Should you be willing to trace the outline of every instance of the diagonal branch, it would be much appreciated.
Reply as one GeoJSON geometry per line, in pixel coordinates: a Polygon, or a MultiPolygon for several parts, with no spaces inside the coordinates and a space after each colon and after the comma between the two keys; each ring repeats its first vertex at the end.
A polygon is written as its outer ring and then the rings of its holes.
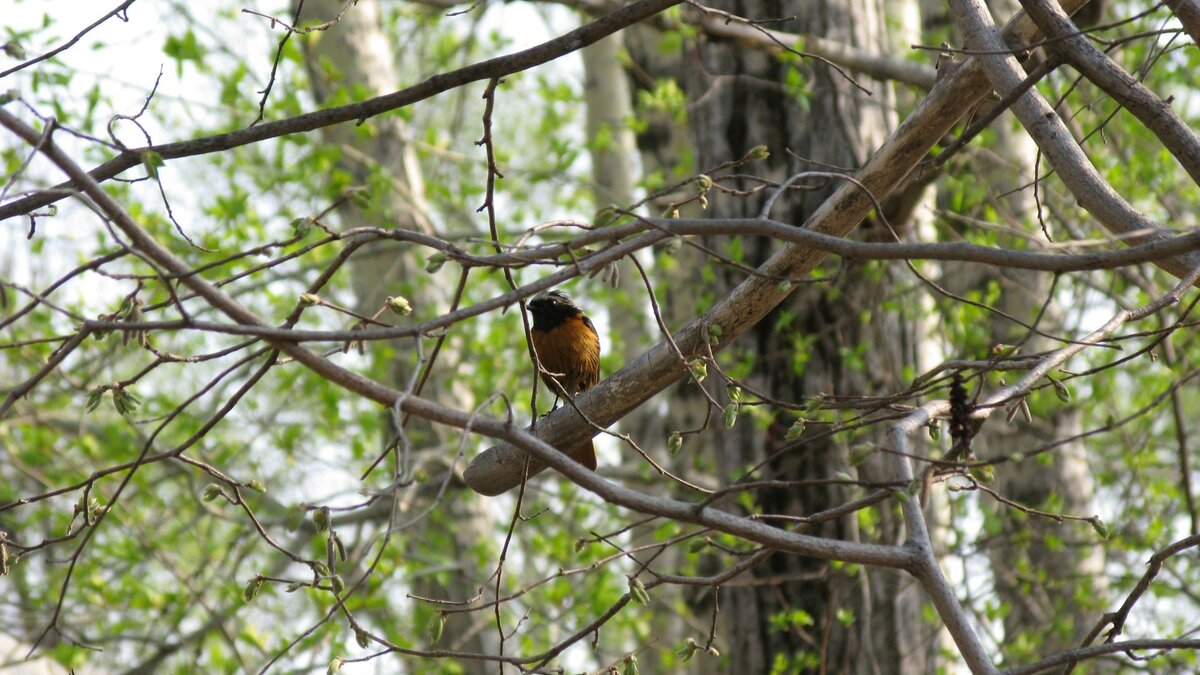
{"type": "Polygon", "coordinates": [[[1048,38],[1047,48],[1073,67],[1131,112],[1157,136],[1164,146],[1180,163],[1196,183],[1200,186],[1200,137],[1172,109],[1169,102],[1162,99],[1122,68],[1081,34],[1068,16],[1058,5],[1057,0],[1022,0],[1022,5],[1048,38]]]}
{"type": "Polygon", "coordinates": [[[1166,4],[1177,17],[1193,41],[1195,47],[1200,47],[1200,4],[1195,0],[1166,0],[1166,4]]]}
{"type": "MultiPolygon", "coordinates": [[[[1081,206],[1095,217],[1109,232],[1132,235],[1126,241],[1136,243],[1167,239],[1171,234],[1158,223],[1136,210],[1103,179],[1072,135],[1063,120],[1036,89],[1031,89],[1014,104],[1012,109],[1027,132],[1046,156],[1060,178],[1081,206]]],[[[1025,74],[1014,57],[1001,51],[1005,49],[1005,42],[996,27],[988,9],[982,0],[951,0],[951,9],[968,48],[989,53],[976,57],[993,86],[1002,94],[1020,86],[1025,74]]],[[[1159,267],[1178,277],[1184,277],[1200,263],[1200,255],[1186,254],[1155,262],[1159,267]]],[[[1069,13],[1073,8],[1063,6],[1069,13]]]]}
{"type": "Polygon", "coordinates": [[[43,61],[48,60],[67,50],[77,43],[85,35],[113,17],[117,17],[127,22],[128,18],[123,15],[136,0],[124,0],[121,4],[80,31],[65,43],[47,52],[0,72],[0,79],[43,61]]]}
{"type": "MultiPolygon", "coordinates": [[[[834,237],[846,237],[871,210],[876,202],[897,187],[964,114],[991,89],[983,73],[981,59],[974,56],[936,84],[930,93],[856,175],[857,181],[842,185],[812,216],[804,227],[834,237]]],[[[675,342],[688,360],[705,354],[710,326],[720,326],[720,336],[713,339],[710,346],[715,353],[756,324],[791,293],[791,287],[783,287],[772,279],[808,276],[826,257],[826,253],[801,244],[789,244],[758,268],[759,273],[742,283],[708,312],[675,334],[675,342]]],[[[620,371],[574,399],[581,410],[600,425],[610,425],[686,374],[686,366],[667,342],[661,342],[620,371]],[[604,400],[610,403],[604,414],[596,414],[604,400]]],[[[476,457],[463,475],[471,487],[482,494],[495,495],[519,485],[524,465],[524,453],[514,447],[495,446],[476,457]]],[[[538,422],[539,436],[557,447],[574,447],[596,434],[571,408],[561,408],[538,422]]],[[[1005,36],[1017,42],[1030,42],[1037,34],[1035,26],[1021,13],[1005,28],[1005,36]]],[[[1192,267],[1181,263],[1168,268],[1181,275],[1192,267]]],[[[1065,0],[1071,11],[1083,3],[1079,0],[1065,0]]]]}

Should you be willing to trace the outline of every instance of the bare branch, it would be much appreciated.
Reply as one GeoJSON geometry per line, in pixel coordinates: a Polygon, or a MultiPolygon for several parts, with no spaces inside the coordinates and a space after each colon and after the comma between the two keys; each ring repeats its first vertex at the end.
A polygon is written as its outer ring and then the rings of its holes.
{"type": "Polygon", "coordinates": [[[1130,653],[1136,650],[1162,650],[1185,649],[1200,650],[1200,640],[1188,639],[1135,639],[1125,641],[1069,650],[1057,654],[1032,664],[1005,671],[1005,675],[1034,675],[1071,662],[1103,655],[1123,652],[1130,653]]]}
{"type": "MultiPolygon", "coordinates": [[[[141,152],[152,149],[164,160],[208,154],[290,134],[300,133],[355,120],[359,121],[421,101],[473,82],[506,76],[541,65],[582,48],[621,29],[639,22],[680,2],[682,0],[641,0],[568,33],[526,50],[476,63],[453,71],[432,76],[421,83],[396,92],[353,104],[307,113],[293,118],[261,124],[234,132],[147,148],[130,149],[87,172],[94,181],[103,182],[141,163],[141,152]]],[[[59,200],[64,196],[59,190],[69,189],[71,182],[0,206],[0,221],[26,213],[59,200]]]]}
{"type": "Polygon", "coordinates": [[[111,18],[117,17],[124,21],[129,20],[121,15],[137,0],[126,0],[118,6],[94,22],[83,29],[65,43],[43,54],[0,72],[0,79],[38,63],[54,57],[73,46],[85,35],[111,18]]]}
{"type": "MultiPolygon", "coordinates": [[[[1111,627],[1106,638],[1106,644],[1110,644],[1122,633],[1129,614],[1161,570],[1163,565],[1169,558],[1190,548],[1200,546],[1200,535],[1194,535],[1173,543],[1152,555],[1147,570],[1118,610],[1104,615],[1081,644],[1081,649],[1087,648],[1100,634],[1106,625],[1111,627]]],[[[1079,658],[1071,658],[1064,670],[1064,675],[1070,673],[1079,658]]]]}
{"type": "Polygon", "coordinates": [[[1050,41],[1048,48],[1098,86],[1129,110],[1161,140],[1163,145],[1180,163],[1196,183],[1200,185],[1200,137],[1172,110],[1168,101],[1164,101],[1108,57],[1080,33],[1069,17],[1056,3],[1043,0],[1022,0],[1022,4],[1047,37],[1060,39],[1050,41]]]}
{"type": "MultiPolygon", "coordinates": [[[[1109,232],[1128,235],[1138,232],[1128,241],[1141,243],[1169,238],[1168,230],[1135,209],[1100,176],[1056,112],[1035,89],[1031,89],[1013,105],[1013,111],[1082,207],[1092,213],[1109,232]]],[[[950,4],[956,20],[969,48],[998,51],[1005,48],[1005,42],[985,5],[978,0],[955,0],[950,4]]],[[[976,57],[997,90],[1004,93],[1020,86],[1025,75],[1015,58],[998,54],[976,57]]],[[[1186,254],[1155,262],[1158,266],[1178,277],[1185,276],[1200,263],[1200,255],[1186,254]]]]}

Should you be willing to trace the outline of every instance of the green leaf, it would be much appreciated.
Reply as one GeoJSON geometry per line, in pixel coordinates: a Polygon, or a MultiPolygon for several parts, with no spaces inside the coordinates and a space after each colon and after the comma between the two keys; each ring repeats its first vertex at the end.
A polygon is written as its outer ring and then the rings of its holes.
{"type": "Polygon", "coordinates": [[[632,600],[638,604],[645,606],[649,604],[650,599],[647,591],[644,585],[638,577],[634,576],[627,577],[629,590],[632,600]]]}
{"type": "Polygon", "coordinates": [[[840,608],[836,610],[835,615],[839,623],[848,628],[855,622],[855,616],[853,610],[846,608],[840,608]]]}
{"type": "Polygon", "coordinates": [[[139,398],[123,386],[118,386],[111,389],[114,406],[120,415],[124,416],[128,416],[136,411],[141,402],[139,398]]]}
{"type": "Polygon", "coordinates": [[[17,39],[10,39],[2,45],[4,54],[16,61],[24,61],[27,57],[25,49],[17,39]]]}
{"type": "Polygon", "coordinates": [[[166,55],[176,59],[185,60],[198,58],[202,53],[194,32],[190,31],[181,36],[169,36],[166,41],[163,50],[166,55]]]}
{"type": "Polygon", "coordinates": [[[159,178],[158,169],[165,164],[163,157],[158,152],[151,150],[143,150],[140,154],[140,159],[143,166],[146,170],[149,177],[156,180],[159,178]]]}
{"type": "Polygon", "coordinates": [[[247,583],[243,590],[243,600],[248,603],[254,600],[262,589],[265,579],[260,576],[256,576],[247,582],[247,583]]]}
{"type": "Polygon", "coordinates": [[[312,521],[317,532],[321,533],[328,532],[330,525],[330,508],[322,506],[312,511],[312,521]]]}
{"type": "Polygon", "coordinates": [[[163,47],[163,52],[176,62],[177,74],[182,75],[183,64],[188,61],[193,62],[199,66],[203,66],[203,59],[207,50],[199,43],[194,32],[189,30],[182,35],[168,37],[163,47]]]}
{"type": "Polygon", "coordinates": [[[682,661],[685,663],[689,661],[697,652],[702,650],[702,648],[694,639],[689,637],[683,646],[675,652],[677,656],[680,656],[682,661]]]}
{"type": "Polygon", "coordinates": [[[993,466],[989,464],[983,465],[971,466],[969,470],[970,474],[980,482],[986,484],[991,483],[995,481],[995,470],[993,466]]]}
{"type": "Polygon", "coordinates": [[[799,418],[789,427],[785,435],[785,440],[790,442],[800,438],[806,427],[806,420],[803,418],[799,418]]]}
{"type": "Polygon", "coordinates": [[[852,466],[859,466],[867,460],[875,450],[875,445],[868,443],[862,443],[851,448],[849,452],[849,464],[852,466]]]}
{"type": "Polygon", "coordinates": [[[620,218],[619,207],[616,205],[608,205],[596,211],[593,217],[592,223],[596,227],[604,227],[614,224],[620,218]]]}
{"type": "Polygon", "coordinates": [[[426,626],[425,632],[429,644],[436,644],[442,636],[446,620],[446,616],[444,612],[436,612],[430,619],[426,626]]]}
{"type": "Polygon", "coordinates": [[[674,456],[681,450],[683,442],[682,434],[678,432],[671,432],[668,438],[667,448],[669,455],[674,456]]]}
{"type": "Polygon", "coordinates": [[[89,391],[85,406],[86,412],[92,412],[99,406],[103,399],[103,395],[107,391],[106,387],[98,387],[89,391]]]}
{"type": "Polygon", "coordinates": [[[1047,376],[1054,388],[1056,395],[1059,399],[1061,401],[1065,403],[1069,403],[1072,397],[1069,389],[1065,384],[1051,377],[1047,376]]]}
{"type": "Polygon", "coordinates": [[[448,258],[443,253],[437,252],[427,257],[425,269],[428,273],[433,274],[440,270],[448,258]]]}

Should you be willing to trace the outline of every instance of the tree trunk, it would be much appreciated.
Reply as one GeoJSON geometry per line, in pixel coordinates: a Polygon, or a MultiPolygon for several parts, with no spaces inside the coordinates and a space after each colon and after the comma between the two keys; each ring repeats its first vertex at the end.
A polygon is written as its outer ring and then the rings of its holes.
{"type": "MultiPolygon", "coordinates": [[[[736,585],[721,590],[717,646],[728,655],[727,672],[925,673],[931,671],[934,627],[921,622],[922,595],[914,580],[902,573],[841,568],[778,553],[754,573],[775,580],[768,584],[736,585]]],[[[698,50],[685,50],[680,70],[687,97],[695,172],[744,155],[754,146],[766,145],[772,156],[738,171],[780,182],[800,170],[859,166],[894,125],[894,96],[888,84],[864,80],[874,95],[867,97],[833,69],[806,60],[799,68],[803,86],[788,78],[791,65],[767,53],[703,38],[698,50]]],[[[882,304],[905,273],[883,272],[884,280],[868,278],[880,267],[847,264],[825,283],[801,286],[795,294],[720,360],[727,365],[752,354],[753,366],[746,382],[774,399],[799,403],[817,401],[836,408],[836,396],[899,391],[907,385],[901,370],[917,363],[916,317],[885,310],[882,304]]],[[[745,415],[732,430],[711,430],[684,445],[697,464],[715,464],[716,480],[727,485],[754,464],[766,463],[751,479],[795,481],[831,478],[840,471],[872,481],[884,475],[873,460],[858,468],[849,465],[847,436],[818,440],[819,428],[797,447],[783,438],[798,414],[777,408],[765,432],[745,415]]],[[[848,0],[804,7],[801,17],[771,27],[783,31],[813,34],[885,53],[883,5],[865,0],[848,0]]],[[[861,490],[822,485],[759,492],[755,509],[764,513],[797,516],[812,514],[861,496],[861,490]]],[[[810,531],[821,536],[894,542],[903,537],[899,514],[885,505],[881,519],[864,531],[855,515],[824,523],[810,531]]],[[[805,191],[791,191],[776,201],[771,217],[800,226],[837,185],[829,180],[804,179],[805,191]]],[[[669,283],[663,298],[664,310],[694,316],[698,269],[717,265],[710,259],[698,265],[680,264],[680,283],[669,283]]],[[[676,431],[694,428],[703,417],[704,400],[691,382],[674,388],[669,422],[676,431]]],[[[763,206],[764,197],[735,197],[711,191],[707,212],[714,217],[754,217],[763,206]]],[[[785,14],[775,2],[718,3],[717,8],[758,20],[785,14]]],[[[766,239],[740,238],[744,264],[754,267],[769,256],[776,244],[766,239]]],[[[716,296],[732,288],[744,274],[729,267],[716,267],[716,296]]],[[[642,140],[643,149],[658,149],[670,143],[652,138],[642,140]]],[[[704,243],[732,255],[730,245],[715,239],[704,243]]],[[[748,190],[760,184],[745,179],[729,187],[748,190]]],[[[868,445],[877,440],[867,433],[848,440],[868,445]]],[[[877,225],[866,228],[866,236],[884,236],[887,232],[877,225]]],[[[714,396],[724,397],[724,385],[708,380],[714,396]]],[[[712,661],[695,665],[716,672],[712,661]]],[[[719,426],[719,410],[711,426],[719,426]]]]}

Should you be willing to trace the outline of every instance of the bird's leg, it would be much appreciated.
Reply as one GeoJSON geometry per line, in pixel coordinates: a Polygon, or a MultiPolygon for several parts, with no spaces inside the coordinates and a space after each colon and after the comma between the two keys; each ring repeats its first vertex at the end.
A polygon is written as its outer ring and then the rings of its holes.
{"type": "Polygon", "coordinates": [[[550,388],[555,394],[554,402],[549,412],[553,412],[557,409],[565,394],[562,384],[556,378],[552,381],[553,385],[550,388]]]}

